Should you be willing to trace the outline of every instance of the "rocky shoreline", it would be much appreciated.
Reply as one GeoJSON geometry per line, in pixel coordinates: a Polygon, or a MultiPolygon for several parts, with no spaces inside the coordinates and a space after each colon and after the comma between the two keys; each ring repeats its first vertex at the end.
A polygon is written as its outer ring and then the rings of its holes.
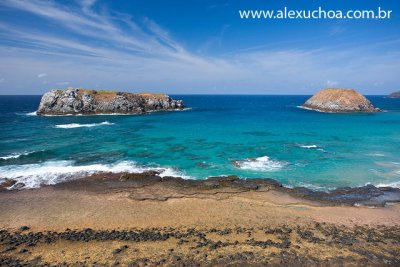
{"type": "MultiPolygon", "coordinates": [[[[148,171],[140,173],[99,173],[80,179],[72,180],[49,186],[57,188],[75,188],[84,187],[90,190],[100,191],[117,190],[127,190],[155,186],[161,186],[170,188],[177,191],[174,196],[160,194],[151,196],[143,196],[140,194],[133,194],[135,199],[140,200],[166,200],[177,196],[177,194],[184,196],[197,193],[218,192],[234,192],[257,191],[259,192],[272,190],[286,193],[295,197],[317,202],[326,205],[340,205],[355,206],[359,205],[368,206],[378,206],[382,207],[389,203],[400,202],[400,189],[391,187],[376,187],[372,185],[367,185],[360,187],[349,187],[339,188],[328,191],[317,191],[304,187],[296,187],[290,188],[284,186],[276,180],[268,178],[254,178],[242,179],[236,176],[225,176],[211,177],[201,180],[184,179],[180,177],[160,177],[158,171],[148,171]]],[[[0,191],[8,191],[8,188],[13,189],[17,189],[21,188],[15,180],[6,179],[0,186],[0,191]]]]}
{"type": "Polygon", "coordinates": [[[182,100],[174,100],[167,95],[163,94],[143,93],[134,94],[132,93],[111,91],[99,90],[91,90],[79,88],[70,88],[65,90],[51,90],[43,95],[37,111],[37,115],[82,115],[105,114],[141,114],[155,111],[166,110],[179,110],[185,107],[182,100]]]}
{"type": "Polygon", "coordinates": [[[28,190],[0,190],[0,266],[222,266],[333,266],[349,264],[355,266],[399,265],[400,252],[400,207],[398,203],[399,189],[379,188],[372,186],[339,189],[328,192],[317,192],[302,188],[286,188],[273,179],[240,179],[236,176],[214,177],[204,180],[187,180],[177,177],[160,177],[154,170],[141,173],[98,173],[84,178],[28,190]]]}
{"type": "Polygon", "coordinates": [[[381,265],[398,266],[400,262],[399,253],[400,227],[375,227],[357,226],[353,228],[328,224],[316,224],[304,226],[282,225],[274,227],[259,227],[207,228],[203,229],[187,228],[163,228],[116,230],[96,230],[88,228],[80,230],[73,230],[67,229],[62,232],[32,232],[26,226],[14,231],[0,230],[0,236],[0,265],[5,266],[223,266],[318,266],[322,264],[326,266],[350,265],[355,266],[374,266],[381,265]],[[82,244],[94,247],[101,256],[96,256],[90,253],[78,253],[74,256],[70,255],[82,244]],[[157,249],[151,251],[148,247],[157,249]],[[47,254],[42,253],[47,250],[47,254]]]}
{"type": "Polygon", "coordinates": [[[396,91],[398,92],[394,92],[388,95],[387,98],[400,98],[400,91],[396,91]]]}

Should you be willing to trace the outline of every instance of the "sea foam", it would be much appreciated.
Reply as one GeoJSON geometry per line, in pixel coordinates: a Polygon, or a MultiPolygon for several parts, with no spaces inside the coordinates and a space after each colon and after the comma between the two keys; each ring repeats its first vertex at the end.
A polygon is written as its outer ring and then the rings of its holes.
{"type": "Polygon", "coordinates": [[[371,154],[367,154],[367,156],[378,157],[385,157],[385,154],[381,153],[369,153],[371,154]]]}
{"type": "Polygon", "coordinates": [[[37,112],[35,111],[31,112],[17,112],[13,113],[16,115],[23,116],[37,116],[37,112]]]}
{"type": "Polygon", "coordinates": [[[29,116],[36,116],[37,114],[37,112],[35,111],[27,113],[24,115],[29,116]]]}
{"type": "Polygon", "coordinates": [[[240,160],[234,161],[234,165],[238,168],[243,170],[264,171],[277,171],[283,168],[288,163],[270,159],[267,155],[262,157],[254,158],[249,158],[244,160],[240,160]]]}
{"type": "Polygon", "coordinates": [[[316,145],[300,145],[301,148],[307,148],[308,149],[315,148],[319,147],[316,145]]]}
{"type": "Polygon", "coordinates": [[[1,166],[0,169],[1,176],[0,183],[6,178],[16,180],[19,184],[23,183],[25,185],[21,188],[37,188],[43,185],[53,185],[64,181],[81,178],[93,174],[101,172],[107,172],[116,173],[125,172],[140,173],[145,171],[154,170],[159,172],[161,177],[170,176],[181,177],[185,179],[189,179],[192,178],[173,168],[169,167],[164,168],[160,167],[154,167],[142,166],[133,161],[122,161],[111,164],[101,164],[79,165],[75,165],[73,161],[62,160],[64,161],[49,161],[42,163],[35,164],[15,165],[1,166]]]}
{"type": "Polygon", "coordinates": [[[396,188],[400,188],[400,181],[396,181],[398,182],[388,183],[380,183],[375,186],[379,187],[389,187],[396,188]]]}
{"type": "Polygon", "coordinates": [[[9,154],[11,155],[1,156],[0,159],[6,160],[10,159],[14,159],[18,158],[22,156],[25,156],[36,152],[34,151],[30,152],[16,153],[9,154]]]}
{"type": "Polygon", "coordinates": [[[54,128],[69,129],[73,128],[88,127],[93,127],[107,125],[112,125],[115,123],[111,123],[107,121],[99,123],[85,124],[76,124],[78,123],[65,124],[55,125],[54,128]]]}

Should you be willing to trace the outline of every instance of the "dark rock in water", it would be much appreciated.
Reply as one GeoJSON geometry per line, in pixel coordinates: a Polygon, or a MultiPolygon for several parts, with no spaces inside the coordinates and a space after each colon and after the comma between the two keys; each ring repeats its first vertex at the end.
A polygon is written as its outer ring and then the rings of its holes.
{"type": "Polygon", "coordinates": [[[18,182],[15,180],[6,178],[0,185],[0,190],[2,189],[6,189],[16,184],[18,182]]]}
{"type": "Polygon", "coordinates": [[[202,168],[208,168],[212,167],[212,165],[208,163],[204,162],[199,162],[195,164],[197,165],[195,166],[202,168]]]}
{"type": "Polygon", "coordinates": [[[307,188],[301,187],[294,188],[290,190],[291,193],[299,197],[324,202],[339,204],[361,205],[372,206],[384,206],[388,202],[400,202],[400,189],[397,188],[383,187],[382,188],[371,185],[365,185],[367,186],[351,188],[350,187],[340,188],[330,191],[326,192],[322,191],[314,191],[307,188]]]}
{"type": "Polygon", "coordinates": [[[153,171],[147,171],[140,173],[124,173],[120,176],[120,180],[122,181],[133,180],[154,180],[161,181],[161,177],[157,176],[160,174],[160,171],[155,171],[151,170],[153,171]]]}
{"type": "Polygon", "coordinates": [[[209,177],[208,176],[207,181],[212,181],[225,182],[223,181],[230,182],[235,181],[241,179],[237,176],[233,175],[229,176],[221,176],[209,177]]]}
{"type": "Polygon", "coordinates": [[[12,189],[20,189],[25,187],[25,184],[20,182],[16,183],[15,185],[13,185],[12,189]]]}
{"type": "Polygon", "coordinates": [[[184,104],[182,100],[172,100],[169,96],[164,94],[142,93],[135,94],[131,93],[99,90],[91,90],[74,88],[70,88],[65,90],[52,90],[44,94],[41,100],[37,113],[39,115],[55,115],[78,114],[110,114],[114,113],[127,114],[140,114],[160,110],[167,110],[184,109],[184,104]]]}
{"type": "Polygon", "coordinates": [[[400,91],[396,92],[394,92],[388,95],[388,98],[400,98],[400,91]]]}
{"type": "Polygon", "coordinates": [[[248,178],[244,181],[251,182],[253,182],[259,184],[257,185],[269,186],[278,187],[282,187],[282,184],[275,180],[270,178],[248,178]]]}
{"type": "Polygon", "coordinates": [[[381,111],[379,109],[374,107],[370,101],[365,97],[356,91],[352,89],[323,89],[317,93],[305,102],[302,106],[304,108],[310,109],[322,112],[337,113],[342,113],[363,112],[368,113],[377,112],[381,111]]]}

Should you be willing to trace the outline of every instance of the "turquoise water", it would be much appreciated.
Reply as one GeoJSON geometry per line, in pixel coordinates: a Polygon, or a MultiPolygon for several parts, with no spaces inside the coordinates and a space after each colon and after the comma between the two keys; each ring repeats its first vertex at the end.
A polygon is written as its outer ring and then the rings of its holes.
{"type": "Polygon", "coordinates": [[[101,171],[139,171],[156,168],[160,170],[162,175],[180,175],[186,178],[203,179],[210,176],[235,174],[244,177],[263,177],[274,178],[289,186],[306,186],[316,189],[327,189],[345,186],[358,186],[367,184],[399,186],[400,177],[400,99],[390,99],[379,96],[368,97],[376,106],[387,111],[379,114],[326,114],[296,108],[309,97],[307,96],[191,96],[172,96],[184,100],[190,110],[171,112],[161,112],[144,115],[132,115],[64,116],[44,117],[32,115],[40,100],[40,96],[0,96],[0,179],[13,178],[29,187],[36,187],[42,184],[52,184],[65,180],[79,178],[90,173],[101,171]]]}

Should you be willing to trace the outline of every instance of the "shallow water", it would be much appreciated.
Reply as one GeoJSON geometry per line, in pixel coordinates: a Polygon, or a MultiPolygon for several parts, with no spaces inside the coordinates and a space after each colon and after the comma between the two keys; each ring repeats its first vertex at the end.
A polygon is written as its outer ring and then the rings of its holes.
{"type": "Polygon", "coordinates": [[[209,176],[235,174],[244,177],[267,177],[276,179],[289,186],[305,186],[315,189],[326,189],[344,186],[358,186],[367,184],[400,186],[400,99],[391,99],[380,96],[368,97],[376,106],[387,111],[379,114],[325,114],[298,108],[309,96],[187,96],[172,96],[176,99],[183,99],[190,110],[171,112],[159,112],[146,115],[133,115],[63,116],[43,117],[32,114],[39,104],[40,96],[0,96],[0,178],[12,178],[23,182],[29,187],[55,183],[67,179],[77,178],[98,171],[140,171],[155,167],[164,169],[162,175],[179,175],[188,178],[202,179],[209,176]]]}

